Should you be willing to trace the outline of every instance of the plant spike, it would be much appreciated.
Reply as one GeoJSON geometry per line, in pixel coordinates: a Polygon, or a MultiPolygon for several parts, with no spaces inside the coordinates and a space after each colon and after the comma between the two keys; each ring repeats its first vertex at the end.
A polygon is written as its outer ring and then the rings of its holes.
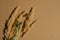
{"type": "MultiPolygon", "coordinates": [[[[4,34],[3,40],[18,40],[18,38],[20,36],[20,37],[23,37],[31,26],[32,26],[32,24],[34,24],[37,21],[37,19],[33,21],[32,23],[29,24],[29,20],[32,20],[30,18],[32,14],[32,10],[34,9],[31,7],[31,9],[29,10],[29,13],[25,13],[25,10],[21,12],[20,14],[15,18],[14,22],[12,20],[10,20],[12,18],[12,16],[14,16],[13,14],[14,14],[14,13],[17,10],[18,6],[14,8],[14,9],[9,17],[8,20],[6,20],[6,22],[5,22],[5,28],[4,27],[3,34],[4,34]],[[10,22],[10,24],[8,25],[9,21],[12,21],[13,22],[11,26],[11,30],[8,30],[8,28],[10,27],[9,25],[12,23],[10,22]],[[17,19],[22,18],[20,16],[22,16],[24,18],[24,20],[20,22],[20,20],[17,19]],[[7,35],[7,31],[9,31],[9,35],[7,35]],[[21,29],[21,32],[20,32],[21,29]],[[5,37],[8,36],[8,37],[5,37]],[[19,35],[19,34],[21,34],[19,35]],[[24,13],[25,13],[25,14],[24,13]],[[7,31],[6,30],[7,30],[7,31]],[[19,32],[20,32],[20,33],[19,32]]],[[[14,19],[14,18],[13,18],[14,19]]]]}

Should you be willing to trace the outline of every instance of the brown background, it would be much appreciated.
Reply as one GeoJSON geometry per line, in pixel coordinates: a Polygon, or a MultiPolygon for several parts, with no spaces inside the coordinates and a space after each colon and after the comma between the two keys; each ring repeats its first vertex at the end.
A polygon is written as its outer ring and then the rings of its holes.
{"type": "Polygon", "coordinates": [[[15,6],[20,5],[22,5],[22,8],[25,7],[27,8],[29,6],[33,6],[35,9],[34,8],[35,12],[33,13],[37,14],[34,16],[39,20],[36,22],[37,23],[33,25],[35,26],[31,28],[27,34],[27,35],[24,36],[22,40],[60,40],[60,0],[0,0],[0,40],[2,40],[3,34],[2,34],[4,26],[5,21],[8,17],[15,6]]]}

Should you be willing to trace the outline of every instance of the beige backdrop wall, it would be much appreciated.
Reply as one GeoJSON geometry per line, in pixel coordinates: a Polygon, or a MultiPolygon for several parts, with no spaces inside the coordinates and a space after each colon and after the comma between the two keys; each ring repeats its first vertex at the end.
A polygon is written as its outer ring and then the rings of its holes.
{"type": "Polygon", "coordinates": [[[3,32],[5,20],[6,20],[15,6],[19,5],[23,5],[22,8],[24,5],[27,9],[28,6],[33,6],[35,9],[34,8],[35,12],[34,10],[35,16],[38,20],[36,23],[35,25],[34,23],[34,27],[31,28],[26,35],[27,36],[23,36],[25,37],[21,40],[60,40],[60,0],[0,0],[0,40],[2,40],[3,35],[2,31],[3,32]]]}

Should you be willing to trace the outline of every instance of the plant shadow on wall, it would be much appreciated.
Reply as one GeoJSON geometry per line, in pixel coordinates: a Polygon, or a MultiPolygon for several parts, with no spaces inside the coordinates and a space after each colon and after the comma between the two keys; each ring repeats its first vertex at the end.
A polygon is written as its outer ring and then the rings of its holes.
{"type": "Polygon", "coordinates": [[[32,24],[34,24],[37,20],[36,18],[34,21],[30,22],[30,19],[32,19],[30,18],[32,14],[33,8],[32,7],[30,8],[29,13],[25,13],[25,10],[21,12],[15,19],[14,18],[12,18],[14,16],[14,14],[17,10],[18,9],[18,6],[14,8],[14,9],[8,19],[6,20],[6,22],[5,22],[5,27],[3,31],[3,35],[4,35],[3,40],[19,40],[19,38],[22,38],[26,33],[30,27],[32,27],[32,24]],[[23,20],[18,20],[18,19],[23,19],[23,20]],[[21,17],[22,16],[22,18],[21,17]],[[12,22],[12,21],[14,21],[12,22]],[[14,20],[13,19],[14,19],[14,20]]]}

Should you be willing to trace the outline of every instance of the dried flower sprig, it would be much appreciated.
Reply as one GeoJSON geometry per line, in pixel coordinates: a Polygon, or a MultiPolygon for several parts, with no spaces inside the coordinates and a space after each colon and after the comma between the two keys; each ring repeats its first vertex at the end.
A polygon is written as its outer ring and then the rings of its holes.
{"type": "Polygon", "coordinates": [[[15,7],[8,19],[5,23],[5,27],[3,31],[3,35],[4,34],[3,40],[21,40],[19,38],[23,37],[30,27],[32,27],[32,23],[33,25],[37,20],[37,19],[32,22],[29,24],[29,20],[31,19],[30,16],[31,18],[33,8],[30,9],[29,13],[25,13],[25,10],[23,11],[14,19],[14,17],[13,17],[15,13],[17,13],[19,7],[17,5],[16,9],[15,7]],[[17,20],[21,18],[22,15],[23,20],[22,18],[22,22],[21,20],[17,20]]]}

